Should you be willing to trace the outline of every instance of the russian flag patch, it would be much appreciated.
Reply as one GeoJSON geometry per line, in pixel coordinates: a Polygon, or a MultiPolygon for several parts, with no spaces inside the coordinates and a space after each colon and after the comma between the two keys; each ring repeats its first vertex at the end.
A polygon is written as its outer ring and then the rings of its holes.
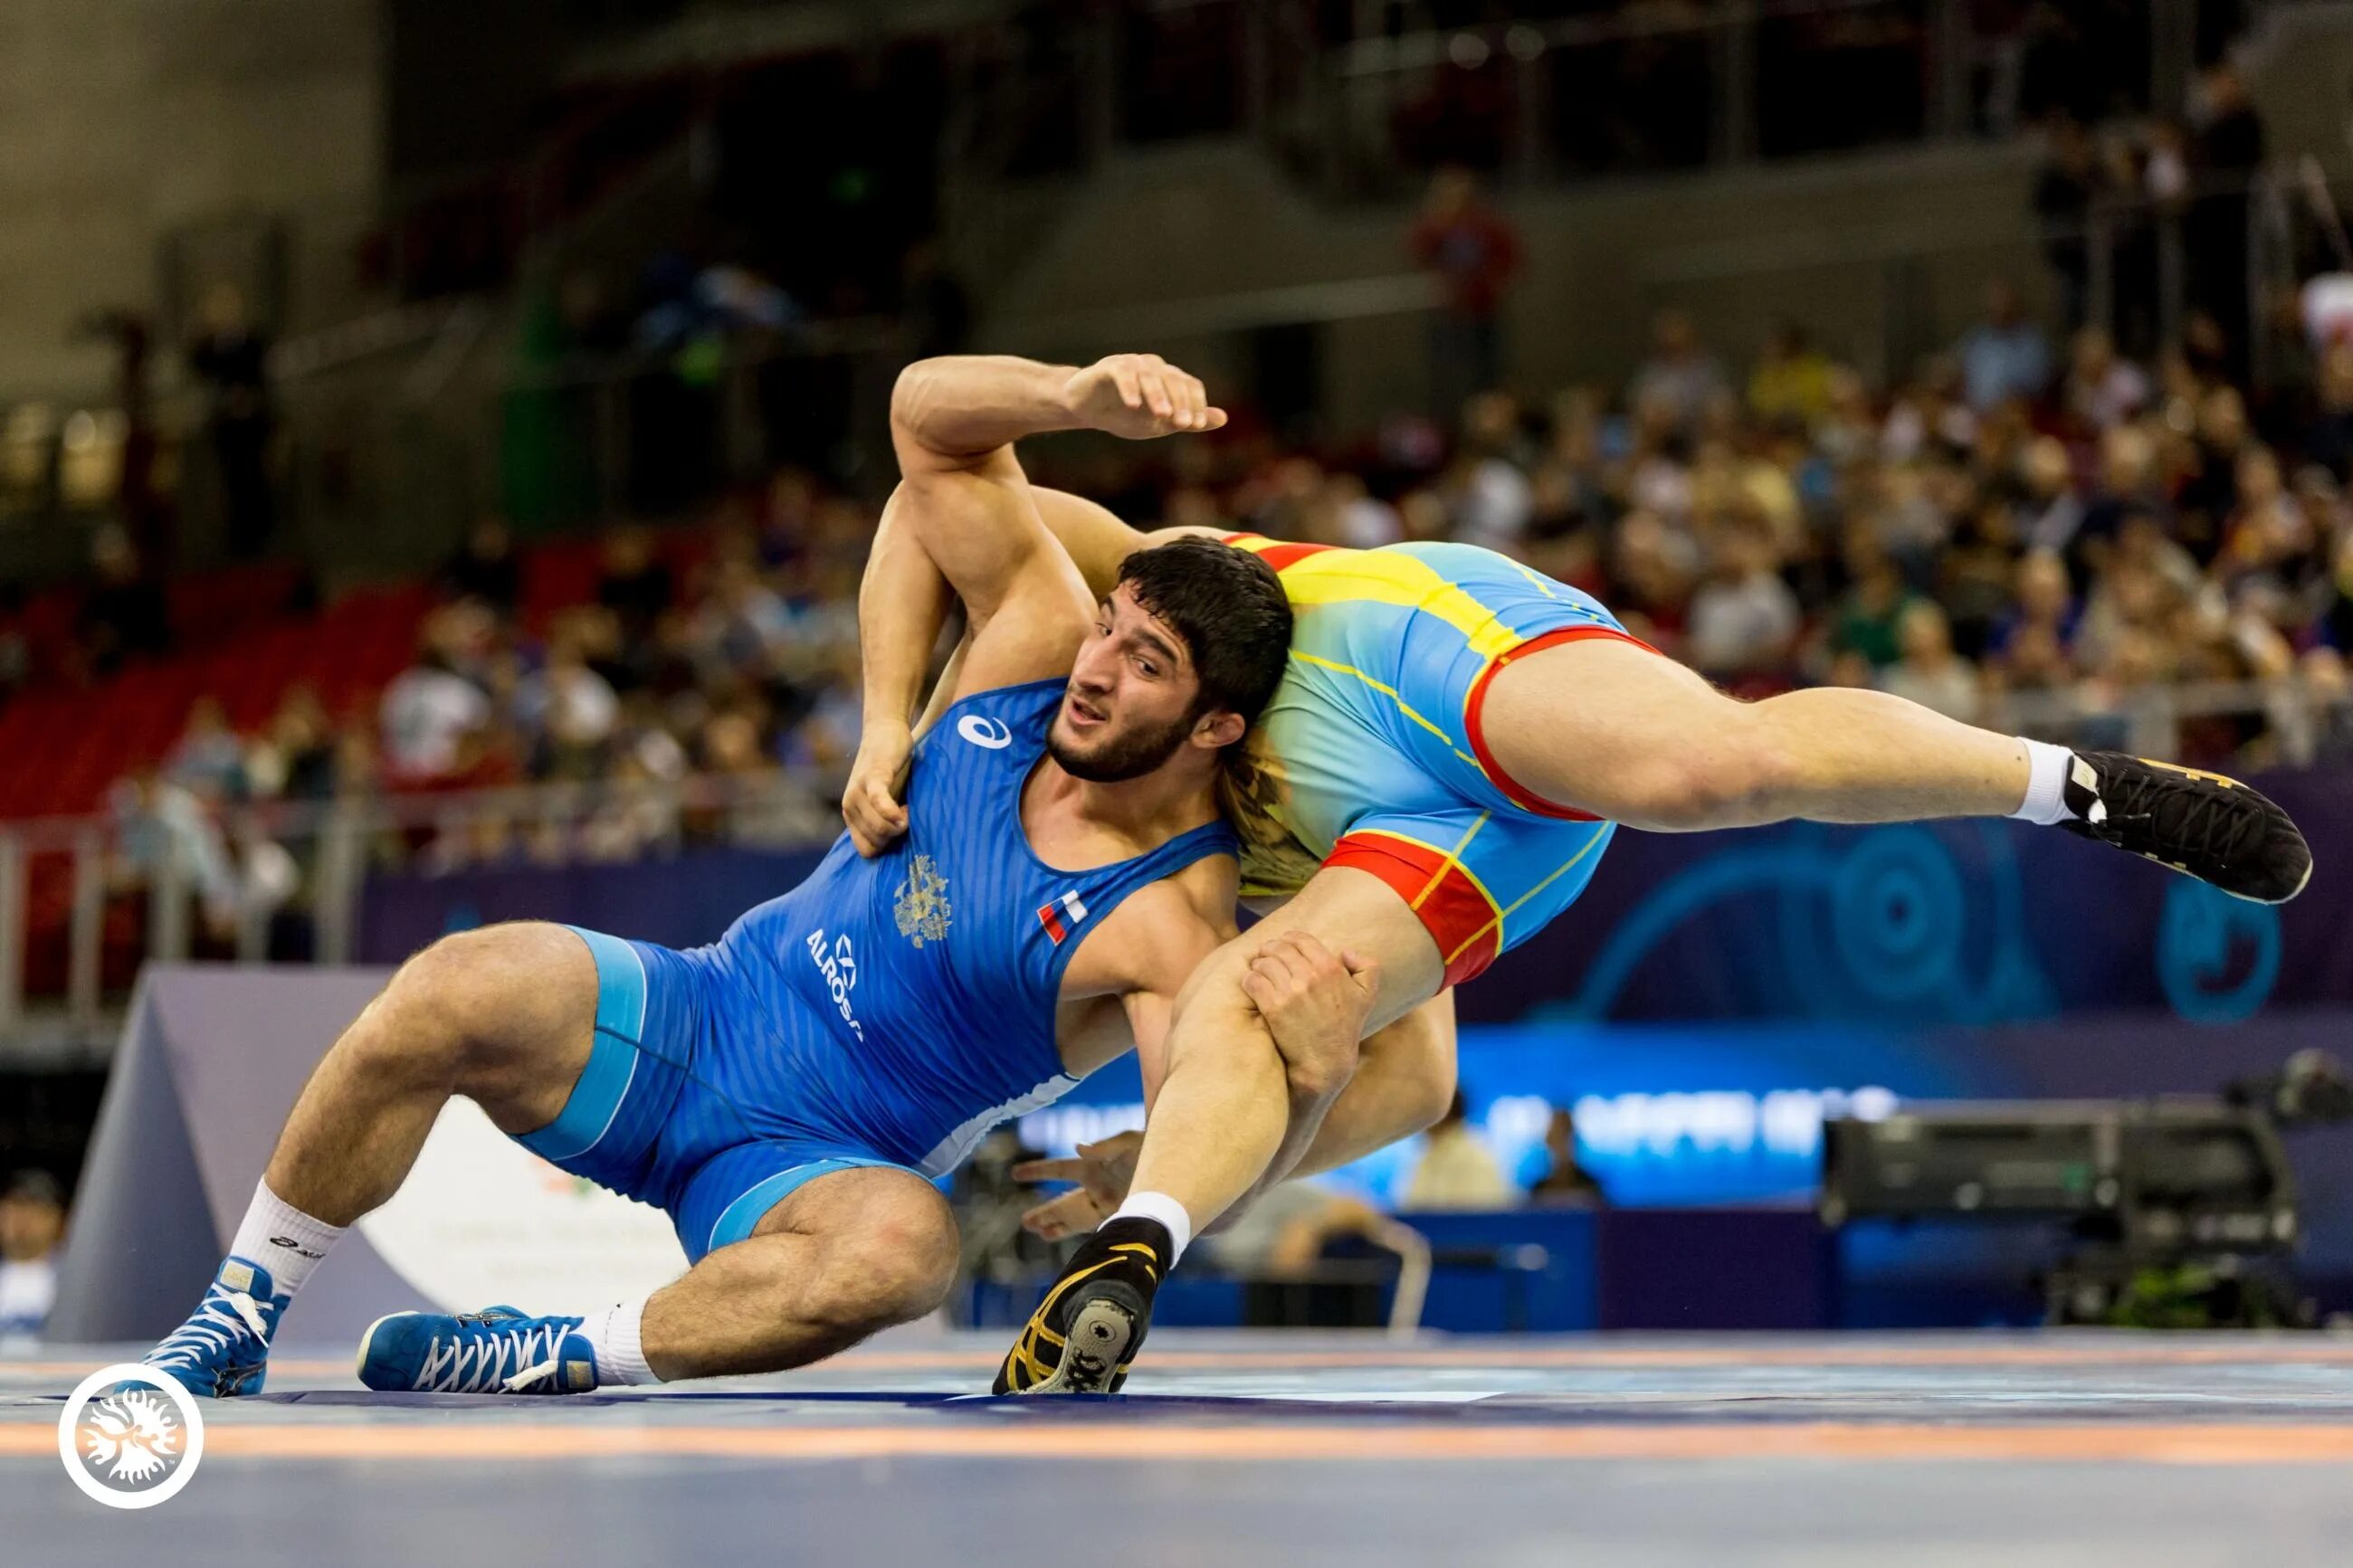
{"type": "Polygon", "coordinates": [[[1039,907],[1037,911],[1038,920],[1055,946],[1062,944],[1071,931],[1087,917],[1087,908],[1075,890],[1063,893],[1059,900],[1039,907]]]}

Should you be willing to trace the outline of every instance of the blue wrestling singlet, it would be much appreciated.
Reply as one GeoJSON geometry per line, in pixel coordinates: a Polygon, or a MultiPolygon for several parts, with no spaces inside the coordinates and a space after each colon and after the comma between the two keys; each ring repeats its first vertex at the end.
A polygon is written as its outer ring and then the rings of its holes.
{"type": "Polygon", "coordinates": [[[596,959],[600,984],[593,1053],[557,1121],[521,1141],[562,1168],[670,1213],[691,1261],[745,1236],[775,1203],[816,1175],[854,1165],[898,1166],[934,1178],[955,1167],[992,1127],[1054,1100],[1073,1085],[1056,1047],[1055,1019],[1062,971],[1086,932],[1132,892],[1209,856],[1235,853],[1235,836],[1222,822],[1203,825],[1136,858],[1082,871],[1057,870],[1038,858],[1022,828],[1020,801],[1064,692],[1061,679],[979,693],[954,704],[915,747],[908,786],[909,833],[881,858],[861,858],[845,834],[801,886],[744,914],[716,945],[682,952],[581,931],[596,959]]]}

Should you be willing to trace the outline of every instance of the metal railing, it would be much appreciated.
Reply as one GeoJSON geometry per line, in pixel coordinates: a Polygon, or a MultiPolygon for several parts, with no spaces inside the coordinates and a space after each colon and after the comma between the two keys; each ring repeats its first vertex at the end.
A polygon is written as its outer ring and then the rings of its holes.
{"type": "MultiPolygon", "coordinates": [[[[164,813],[133,811],[0,825],[0,1049],[27,1026],[37,999],[47,1005],[47,1023],[95,1043],[109,1005],[132,973],[110,986],[107,959],[174,961],[200,955],[239,962],[351,963],[360,952],[362,894],[371,873],[428,874],[501,867],[545,867],[657,858],[701,843],[801,848],[828,843],[839,830],[828,781],[800,773],[750,777],[697,776],[671,782],[552,783],[508,789],[238,805],[202,817],[204,842],[191,842],[190,817],[174,832],[157,829],[164,813]],[[27,975],[37,910],[54,916],[63,893],[64,957],[61,973],[27,975]],[[111,918],[137,934],[136,946],[108,942],[111,918]]],[[[2195,727],[2206,721],[2235,721],[2253,741],[2237,749],[2242,765],[2299,766],[2353,759],[2353,694],[2295,676],[2264,681],[2198,683],[2118,690],[2100,683],[1993,695],[1978,719],[1987,726],[2073,744],[2211,763],[2227,761],[2195,727]]]]}
{"type": "Polygon", "coordinates": [[[840,826],[822,780],[786,773],[745,777],[701,775],[664,782],[550,783],[513,788],[253,804],[199,813],[151,801],[102,815],[29,820],[0,826],[0,1048],[29,1022],[37,1001],[48,1005],[49,1022],[89,1042],[101,1030],[109,1002],[132,977],[107,973],[109,957],[171,962],[200,956],[248,963],[290,960],[323,965],[349,963],[359,956],[364,888],[372,872],[447,873],[496,867],[543,867],[655,859],[700,844],[794,848],[827,843],[840,826]],[[28,973],[36,912],[54,914],[62,903],[65,960],[60,972],[28,973]],[[136,943],[109,942],[110,929],[134,933],[136,943]]]}

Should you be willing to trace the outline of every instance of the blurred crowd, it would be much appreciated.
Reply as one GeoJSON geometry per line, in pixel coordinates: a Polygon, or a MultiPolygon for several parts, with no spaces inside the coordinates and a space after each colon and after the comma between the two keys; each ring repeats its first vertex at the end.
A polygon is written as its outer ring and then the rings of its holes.
{"type": "MultiPolygon", "coordinates": [[[[1727,363],[1679,312],[1658,317],[1650,352],[1622,388],[1569,387],[1540,401],[1496,389],[1470,395],[1455,426],[1402,416],[1344,450],[1301,450],[1244,417],[1218,439],[1039,451],[1037,475],[1100,496],[1136,522],[1208,525],[1363,548],[1411,540],[1458,540],[1501,551],[1600,597],[1638,634],[1744,697],[1819,683],[1880,687],[1966,721],[2038,730],[2086,744],[2132,744],[2136,692],[2170,683],[2271,681],[2295,675],[2325,716],[2342,717],[2353,618],[2353,342],[2323,345],[2311,395],[2253,415],[2219,348],[2198,336],[2151,362],[2126,359],[2096,327],[2055,340],[1998,280],[1976,325],[1906,382],[1880,393],[1790,323],[1745,368],[1727,363]]],[[[474,812],[399,839],[417,864],[444,869],[520,858],[625,859],[693,835],[778,843],[829,831],[831,795],[858,744],[856,591],[873,521],[870,509],[789,470],[707,520],[691,567],[639,527],[607,531],[588,597],[524,626],[516,548],[502,522],[485,520],[445,569],[412,666],[387,685],[375,712],[334,718],[299,685],[257,733],[233,733],[216,703],[200,702],[172,755],[118,792],[135,860],[175,852],[220,921],[285,869],[245,863],[206,825],[208,808],[231,802],[420,795],[536,783],[614,784],[570,813],[474,812]],[[666,784],[715,779],[760,808],[693,814],[666,784]]],[[[2254,704],[2180,723],[2168,739],[2185,761],[2260,763],[2284,743],[2270,710],[2254,704]]]]}
{"type": "MultiPolygon", "coordinates": [[[[1494,389],[1470,397],[1453,431],[1423,418],[1394,418],[1360,448],[1308,454],[1246,432],[1221,446],[1176,443],[1137,454],[1125,474],[1091,473],[1128,516],[1215,523],[1351,546],[1449,538],[1498,549],[1600,597],[1641,635],[1745,697],[1814,683],[1880,686],[1966,721],[2010,723],[2004,706],[2061,715],[2070,739],[2122,744],[2130,691],[2156,684],[2306,677],[2318,698],[2342,696],[2353,632],[2353,342],[2324,345],[2312,394],[2253,416],[2217,340],[2200,334],[2151,362],[2130,361],[2095,327],[2057,340],[1997,280],[1976,325],[1904,383],[1881,393],[1789,323],[1744,368],[1726,363],[1678,311],[1656,319],[1650,352],[1623,388],[1570,387],[1538,401],[1494,389]]],[[[2278,739],[2258,711],[2184,726],[2175,743],[2193,761],[2267,751],[2278,739]]]]}
{"type": "Polygon", "coordinates": [[[757,496],[738,498],[674,550],[649,530],[624,525],[603,534],[588,596],[526,624],[522,563],[506,523],[486,518],[440,572],[411,664],[385,685],[372,709],[332,714],[312,687],[295,683],[265,723],[240,734],[215,698],[199,699],[170,753],[119,782],[111,793],[118,890],[150,883],[169,867],[195,896],[206,939],[225,943],[245,920],[267,921],[294,895],[320,851],[321,813],[303,820],[302,808],[374,799],[390,807],[367,853],[430,873],[512,862],[624,861],[693,841],[772,847],[819,840],[839,826],[832,807],[859,738],[856,590],[873,522],[869,512],[786,471],[757,496]],[[512,793],[531,784],[556,786],[554,798],[512,793]]]}

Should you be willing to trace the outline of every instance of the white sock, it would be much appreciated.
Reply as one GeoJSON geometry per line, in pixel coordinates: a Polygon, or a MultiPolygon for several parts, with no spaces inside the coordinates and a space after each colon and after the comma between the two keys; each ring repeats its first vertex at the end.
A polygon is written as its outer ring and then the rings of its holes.
{"type": "Polygon", "coordinates": [[[290,1297],[299,1290],[322,1258],[343,1235],[345,1227],[330,1225],[284,1202],[264,1182],[259,1184],[229,1249],[233,1256],[269,1269],[276,1294],[290,1297]]]}
{"type": "Polygon", "coordinates": [[[661,1381],[651,1370],[644,1356],[640,1334],[646,1298],[639,1298],[586,1316],[579,1331],[589,1340],[596,1360],[600,1386],[652,1384],[661,1381]]]}
{"type": "Polygon", "coordinates": [[[2027,750],[2030,764],[2030,781],[2022,805],[2010,815],[2014,818],[2049,826],[2073,817],[2064,802],[2064,786],[2070,767],[2074,762],[2073,752],[2065,747],[2020,736],[2020,742],[2027,750]]]}
{"type": "Polygon", "coordinates": [[[1173,1268],[1180,1258],[1193,1236],[1193,1226],[1188,1212],[1182,1204],[1170,1195],[1156,1192],[1132,1192],[1110,1220],[1128,1217],[1148,1219],[1161,1224],[1169,1233],[1175,1256],[1168,1259],[1167,1267],[1173,1268]]]}

